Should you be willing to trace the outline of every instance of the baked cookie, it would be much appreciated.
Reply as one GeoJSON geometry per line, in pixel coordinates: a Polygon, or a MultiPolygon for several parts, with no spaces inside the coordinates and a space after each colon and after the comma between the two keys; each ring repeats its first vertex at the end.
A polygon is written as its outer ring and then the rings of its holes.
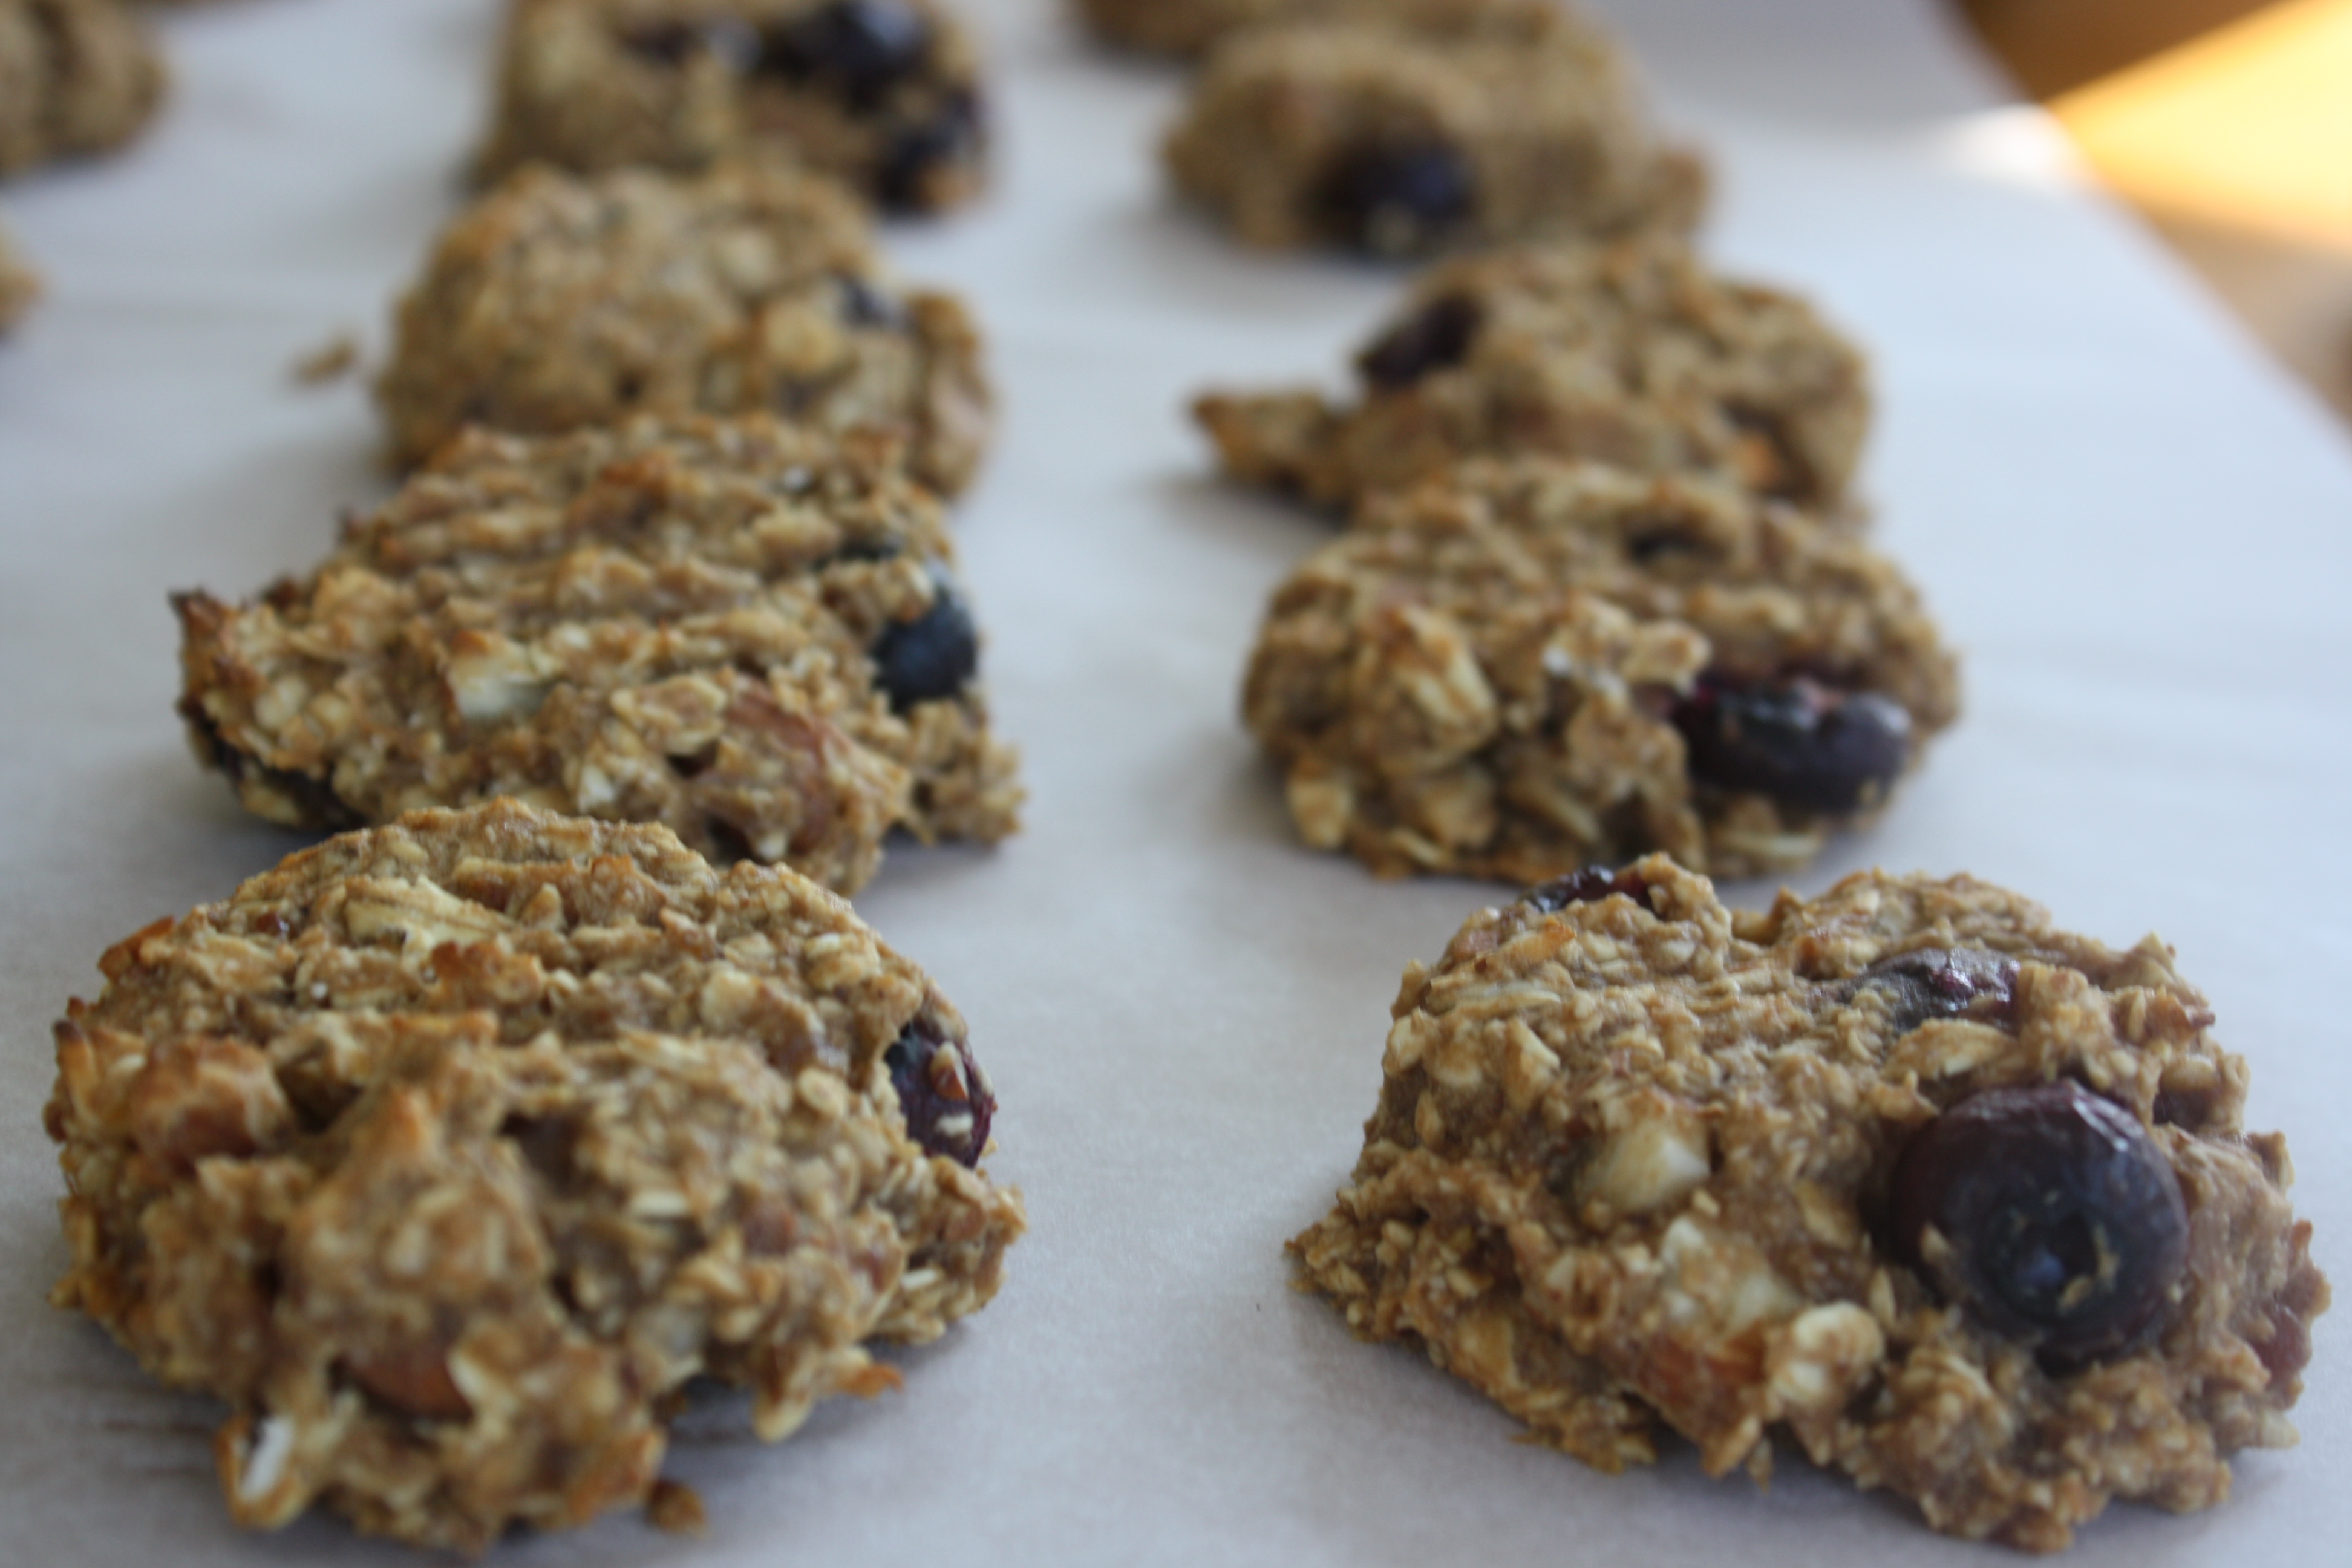
{"type": "Polygon", "coordinates": [[[1864,359],[1796,296],[1713,276],[1680,241],[1654,238],[1601,247],[1521,247],[1440,264],[1417,281],[1406,307],[1357,357],[1361,395],[1344,407],[1312,391],[1206,395],[1194,407],[1235,479],[1295,490],[1319,503],[1346,503],[1367,490],[1406,485],[1469,455],[1533,453],[1587,458],[1647,472],[1694,470],[1727,475],[1759,491],[1824,510],[1840,507],[1858,461],[1871,411],[1864,359]]]}
{"type": "Polygon", "coordinates": [[[868,1346],[929,1341],[992,1298],[1024,1216],[1020,1198],[977,1171],[995,1103],[955,1008],[835,897],[787,869],[743,865],[719,872],[662,828],[570,819],[504,801],[462,813],[424,812],[299,853],[221,901],[142,930],[104,954],[105,991],[56,1025],[58,1079],[44,1122],[61,1148],[71,1266],[51,1300],[100,1321],[157,1376],[232,1407],[214,1443],[224,1491],[239,1523],[273,1529],[319,1502],[373,1533],[478,1552],[514,1524],[553,1530],[650,1500],[658,1519],[699,1511],[657,1481],[670,1423],[692,1378],[749,1387],[758,1435],[781,1440],[831,1394],[878,1394],[901,1380],[868,1346]]]}
{"type": "Polygon", "coordinates": [[[730,159],[781,163],[835,175],[892,211],[940,210],[972,197],[983,184],[986,135],[977,52],[968,35],[935,0],[512,0],[503,47],[493,130],[477,166],[492,180],[531,160],[591,173],[635,163],[691,173],[730,159]]]}
{"type": "Polygon", "coordinates": [[[901,474],[886,446],[755,419],[652,421],[538,439],[473,431],[448,446],[377,512],[347,524],[341,546],[316,570],[237,606],[193,592],[173,598],[183,628],[184,714],[198,758],[227,773],[247,807],[278,823],[331,830],[386,821],[407,810],[507,795],[586,816],[663,823],[699,852],[787,863],[840,892],[870,878],[888,831],[993,842],[1018,826],[1014,752],[989,732],[971,615],[947,573],[951,555],[936,501],[901,474]]]}
{"type": "Polygon", "coordinates": [[[968,484],[989,439],[992,412],[978,331],[961,304],[949,294],[903,290],[886,280],[862,210],[833,181],[788,172],[734,168],[683,181],[641,170],[581,179],[541,167],[522,171],[451,225],[400,307],[394,355],[377,387],[399,463],[417,463],[468,422],[539,434],[612,423],[630,413],[770,412],[820,428],[884,427],[903,437],[911,470],[930,487],[952,495],[968,484]]]}
{"type": "Polygon", "coordinates": [[[0,332],[13,327],[33,302],[40,291],[40,281],[37,276],[19,259],[5,231],[0,229],[0,332]]]}
{"type": "Polygon", "coordinates": [[[0,176],[54,160],[107,151],[128,142],[150,120],[164,84],[163,66],[144,26],[113,0],[0,0],[0,176]]]}
{"type": "Polygon", "coordinates": [[[2210,1008],[2154,937],[2122,953],[2053,928],[2039,906],[1973,879],[1857,874],[1810,903],[1785,891],[1765,914],[1727,911],[1706,881],[1664,858],[1566,878],[1469,920],[1434,968],[1406,969],[1362,1157],[1330,1215],[1291,1244],[1307,1277],[1366,1339],[1412,1342],[1520,1418],[1538,1438],[1610,1473],[1652,1458],[1662,1426],[1696,1442],[1709,1473],[1769,1471],[1773,1434],[1785,1431],[1815,1463],[1913,1499],[1936,1530],[2053,1551],[2116,1496],[2188,1510],[2226,1497],[2231,1451],[2294,1442],[2287,1418],[2328,1291],[2289,1205],[2284,1139],[2242,1130],[2247,1066],[2213,1041],[2210,1008]]]}
{"type": "Polygon", "coordinates": [[[1852,535],[1730,488],[1545,459],[1477,461],[1415,490],[1373,500],[1353,528],[1309,557],[1275,593],[1244,679],[1245,721],[1285,772],[1289,809],[1306,843],[1352,853],[1381,876],[1453,872],[1527,882],[1659,849],[1721,875],[1749,875],[1802,865],[1837,831],[1870,820],[1958,710],[1957,669],[1911,586],[1892,564],[1852,535]]]}
{"type": "Polygon", "coordinates": [[[1689,230],[1705,203],[1705,171],[1696,155],[1661,142],[1620,51],[1587,20],[1545,0],[1457,0],[1382,10],[1360,19],[1246,29],[1213,51],[1164,151],[1176,187],[1213,213],[1246,244],[1272,249],[1329,244],[1394,257],[1517,240],[1689,230]]]}

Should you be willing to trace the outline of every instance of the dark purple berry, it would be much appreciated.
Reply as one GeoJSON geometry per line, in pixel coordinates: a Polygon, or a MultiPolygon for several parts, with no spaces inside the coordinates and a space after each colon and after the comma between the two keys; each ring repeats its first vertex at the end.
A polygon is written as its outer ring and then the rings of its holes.
{"type": "Polygon", "coordinates": [[[1646,892],[1647,883],[1635,870],[1614,871],[1605,867],[1588,867],[1531,888],[1519,901],[1543,914],[1551,914],[1575,904],[1600,901],[1614,894],[1623,894],[1642,901],[1646,892]]]}
{"type": "Polygon", "coordinates": [[[893,624],[882,635],[872,650],[882,685],[894,709],[902,711],[922,702],[952,698],[960,694],[976,672],[978,660],[977,633],[969,613],[956,595],[940,586],[929,610],[915,620],[893,624]]]}
{"type": "Polygon", "coordinates": [[[793,79],[824,82],[835,88],[855,107],[872,108],[893,88],[919,70],[931,49],[931,25],[920,11],[901,0],[837,0],[834,3],[770,31],[764,38],[758,68],[793,79]]]}
{"type": "Polygon", "coordinates": [[[901,128],[889,141],[875,174],[876,196],[885,207],[898,211],[916,210],[930,205],[928,193],[933,173],[977,159],[985,134],[980,100],[969,92],[959,92],[946,99],[929,118],[901,128]]]}
{"type": "Polygon", "coordinates": [[[1378,388],[1395,388],[1412,384],[1429,374],[1462,363],[1482,322],[1479,304],[1465,296],[1444,296],[1391,328],[1357,357],[1357,366],[1365,379],[1378,388]]]}
{"type": "Polygon", "coordinates": [[[335,793],[331,781],[305,773],[272,767],[231,744],[194,697],[187,697],[177,706],[205,760],[236,784],[254,778],[293,805],[303,824],[331,832],[343,832],[364,826],[365,818],[335,793]]]}
{"type": "Polygon", "coordinates": [[[2186,1263],[2189,1225],[2179,1182],[2161,1150],[2134,1115],[2070,1080],[1982,1091],[1948,1110],[1914,1136],[1895,1173],[1892,1213],[1895,1247],[1945,1295],[1998,1334],[2035,1342],[2045,1365],[2055,1373],[2131,1348],[2152,1327],[2186,1263]]]}
{"type": "Polygon", "coordinates": [[[1796,812],[1840,815],[1878,804],[1900,776],[1910,760],[1912,725],[1907,711],[1891,700],[1872,692],[1842,692],[1804,678],[1738,685],[1708,678],[1675,707],[1673,717],[1686,743],[1689,771],[1695,779],[1732,792],[1759,794],[1796,812]]]}
{"type": "Polygon", "coordinates": [[[928,1153],[947,1157],[974,1168],[987,1144],[995,1107],[992,1092],[966,1041],[946,1037],[931,1022],[918,1016],[886,1052],[883,1060],[896,1089],[909,1136],[928,1153]]]}
{"type": "Polygon", "coordinates": [[[867,280],[847,273],[837,275],[836,280],[841,290],[843,318],[852,325],[903,332],[908,325],[906,310],[897,299],[867,280]]]}
{"type": "Polygon", "coordinates": [[[1322,195],[1327,216],[1347,242],[1377,254],[1396,255],[1427,250],[1444,240],[1470,214],[1474,202],[1474,176],[1460,153],[1444,143],[1372,144],[1348,153],[1326,176],[1322,195]]]}
{"type": "Polygon", "coordinates": [[[2005,1023],[2013,1009],[2018,964],[2012,957],[1982,949],[1927,948],[1890,956],[1871,965],[1848,984],[1850,994],[1871,989],[1886,995],[1892,1030],[1898,1037],[1931,1019],[1968,1016],[2005,1023]]]}

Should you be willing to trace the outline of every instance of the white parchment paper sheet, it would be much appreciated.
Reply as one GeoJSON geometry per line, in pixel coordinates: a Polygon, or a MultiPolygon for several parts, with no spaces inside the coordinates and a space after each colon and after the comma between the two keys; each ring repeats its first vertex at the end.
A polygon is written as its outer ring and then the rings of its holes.
{"type": "MultiPolygon", "coordinates": [[[[509,1563],[1867,1563],[2000,1560],[1922,1531],[1904,1508],[1788,1463],[1769,1494],[1703,1478],[1687,1452],[1620,1479],[1513,1441],[1513,1423],[1411,1353],[1353,1344],[1326,1307],[1291,1293],[1279,1244],[1318,1215],[1354,1157],[1398,973],[1498,889],[1452,881],[1391,886],[1292,844],[1275,786],[1234,720],[1238,675],[1265,591],[1323,531],[1277,504],[1219,488],[1180,405],[1200,385],[1330,376],[1400,284],[1372,267],[1242,255],[1166,201],[1150,154],[1181,79],[1091,48],[1050,0],[972,1],[998,62],[1003,178],[977,211],[890,236],[905,271],[968,290],[992,333],[1008,413],[1001,449],[958,522],[1003,728],[1026,748],[1030,828],[997,853],[898,851],[859,907],[963,1006],[1004,1099],[994,1171],[1026,1188],[1035,1225],[994,1308],[906,1365],[902,1394],[828,1407],[789,1446],[761,1448],[731,1406],[699,1413],[670,1465],[709,1500],[707,1538],[665,1539],[632,1519],[500,1549],[509,1563]]],[[[1930,0],[1614,0],[1671,116],[1717,150],[1723,197],[1710,243],[1728,265],[1802,286],[1874,349],[1885,405],[1868,477],[1883,531],[1969,653],[1969,713],[1879,832],[1800,879],[1809,889],[1864,864],[1975,872],[2034,892],[2071,925],[2120,944],[2162,930],[2256,1068],[2252,1123],[2289,1130],[2322,1262],[2352,1276],[2347,784],[2352,777],[2352,448],[2131,223],[2082,187],[2045,122],[2015,107],[1930,0]]],[[[178,82],[160,126],[128,156],[14,183],[0,203],[52,293],[0,354],[0,1563],[411,1561],[321,1518],[257,1538],[228,1526],[209,1469],[206,1404],[157,1391],[100,1332],[43,1304],[65,1256],[52,1214],[59,1179],[37,1120],[52,1073],[47,1027],[114,938],[229,889],[298,842],[243,817],[180,739],[170,588],[242,594],[322,552],[338,510],[384,493],[362,386],[298,387],[290,362],[348,329],[380,360],[390,300],[457,200],[457,171],[484,112],[489,0],[241,0],[164,19],[178,82]]],[[[2322,1322],[2301,1451],[2246,1458],[2231,1505],[2186,1521],[2126,1507],[2085,1534],[2083,1564],[2287,1562],[2352,1538],[2352,1371],[2334,1318],[2322,1322]]]]}

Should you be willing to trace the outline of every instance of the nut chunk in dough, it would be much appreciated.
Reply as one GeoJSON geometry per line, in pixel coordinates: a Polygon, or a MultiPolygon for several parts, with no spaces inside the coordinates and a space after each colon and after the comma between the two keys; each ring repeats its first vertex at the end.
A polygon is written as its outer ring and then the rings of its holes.
{"type": "Polygon", "coordinates": [[[1016,754],[990,731],[972,613],[949,574],[951,553],[936,500],[901,473],[887,442],[829,436],[767,419],[650,419],[537,439],[473,430],[448,446],[377,512],[347,524],[343,544],[316,570],[238,605],[194,591],[174,596],[183,631],[184,715],[199,761],[227,774],[248,810],[292,826],[342,828],[502,795],[600,818],[661,822],[702,853],[785,863],[845,893],[871,878],[887,833],[995,842],[1017,826],[1016,754]]]}
{"type": "Polygon", "coordinates": [[[1762,493],[1831,512],[1841,509],[1869,426],[1870,403],[1864,356],[1797,296],[1715,276],[1678,240],[1520,248],[1443,263],[1417,280],[1407,304],[1357,357],[1362,394],[1345,406],[1312,391],[1208,395],[1194,406],[1234,479],[1297,491],[1318,504],[1348,503],[1366,491],[1405,485],[1471,456],[1532,454],[1588,458],[1644,472],[1702,472],[1731,479],[1762,493]]]}
{"type": "Polygon", "coordinates": [[[1860,539],[1731,488],[1643,477],[1594,465],[1522,459],[1468,463],[1447,479],[1368,502],[1353,527],[1313,554],[1275,593],[1244,680],[1244,719],[1284,771],[1289,807],[1304,839],[1318,848],[1346,848],[1381,874],[1457,873],[1527,882],[1659,849],[1716,874],[1750,874],[1803,865],[1838,831],[1872,822],[1958,708],[1957,667],[1906,579],[1860,539]]]}
{"type": "Polygon", "coordinates": [[[532,161],[587,173],[635,164],[690,174],[730,161],[810,169],[843,180],[885,208],[900,211],[940,210],[972,198],[984,184],[987,131],[975,45],[948,8],[933,0],[512,0],[502,47],[493,131],[478,163],[483,178],[499,178],[532,161]]]}
{"type": "Polygon", "coordinates": [[[834,896],[784,868],[711,866],[664,829],[570,819],[502,802],[464,813],[425,812],[298,854],[222,900],[133,934],[104,954],[105,992],[57,1024],[58,1080],[45,1117],[68,1182],[62,1212],[73,1261],[52,1300],[100,1321],[158,1377],[229,1404],[215,1450],[232,1514],[248,1527],[282,1526],[316,1501],[377,1534],[478,1552],[511,1525],[557,1529],[659,1497],[656,1483],[679,1394],[698,1377],[749,1388],[758,1434],[778,1441],[832,1394],[878,1394],[901,1380],[868,1346],[929,1341],[992,1299],[1024,1217],[1020,1197],[979,1171],[994,1101],[955,1008],[834,896]]]}
{"type": "Polygon", "coordinates": [[[584,180],[533,167],[485,197],[446,231],[400,310],[394,353],[377,388],[399,464],[420,463],[466,423],[540,435],[615,422],[632,413],[774,413],[823,429],[886,429],[904,438],[914,476],[947,495],[961,490],[982,456],[992,417],[978,331],[953,295],[898,288],[883,275],[865,214],[833,181],[787,172],[734,169],[688,181],[635,170],[584,180]]]}
{"type": "Polygon", "coordinates": [[[1709,1474],[1768,1470],[1776,1433],[1821,1465],[1912,1499],[1937,1531],[2054,1551],[2116,1497],[2190,1510],[2227,1496],[2230,1452],[2292,1444],[2291,1409],[2328,1290],[2288,1200],[2284,1140],[2242,1127],[2248,1068],[2212,1039],[2210,1010],[2154,937],[2124,952],[2055,929],[2038,905],[1973,879],[1856,874],[1811,902],[1787,892],[1760,915],[1727,910],[1707,881],[1657,856],[1625,870],[1574,873],[1468,921],[1435,967],[1406,970],[1361,1159],[1330,1215],[1291,1244],[1307,1276],[1362,1337],[1414,1343],[1523,1420],[1540,1439],[1611,1473],[1652,1458],[1661,1427],[1696,1443],[1709,1474]]]}

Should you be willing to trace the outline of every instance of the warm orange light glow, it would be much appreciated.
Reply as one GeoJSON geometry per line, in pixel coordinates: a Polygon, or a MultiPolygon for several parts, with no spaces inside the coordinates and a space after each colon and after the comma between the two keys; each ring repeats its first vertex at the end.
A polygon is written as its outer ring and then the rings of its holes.
{"type": "Polygon", "coordinates": [[[2137,202],[2155,209],[2263,230],[2352,253],[2352,0],[2295,0],[2266,10],[2053,100],[2052,107],[2103,176],[2137,202]]]}

